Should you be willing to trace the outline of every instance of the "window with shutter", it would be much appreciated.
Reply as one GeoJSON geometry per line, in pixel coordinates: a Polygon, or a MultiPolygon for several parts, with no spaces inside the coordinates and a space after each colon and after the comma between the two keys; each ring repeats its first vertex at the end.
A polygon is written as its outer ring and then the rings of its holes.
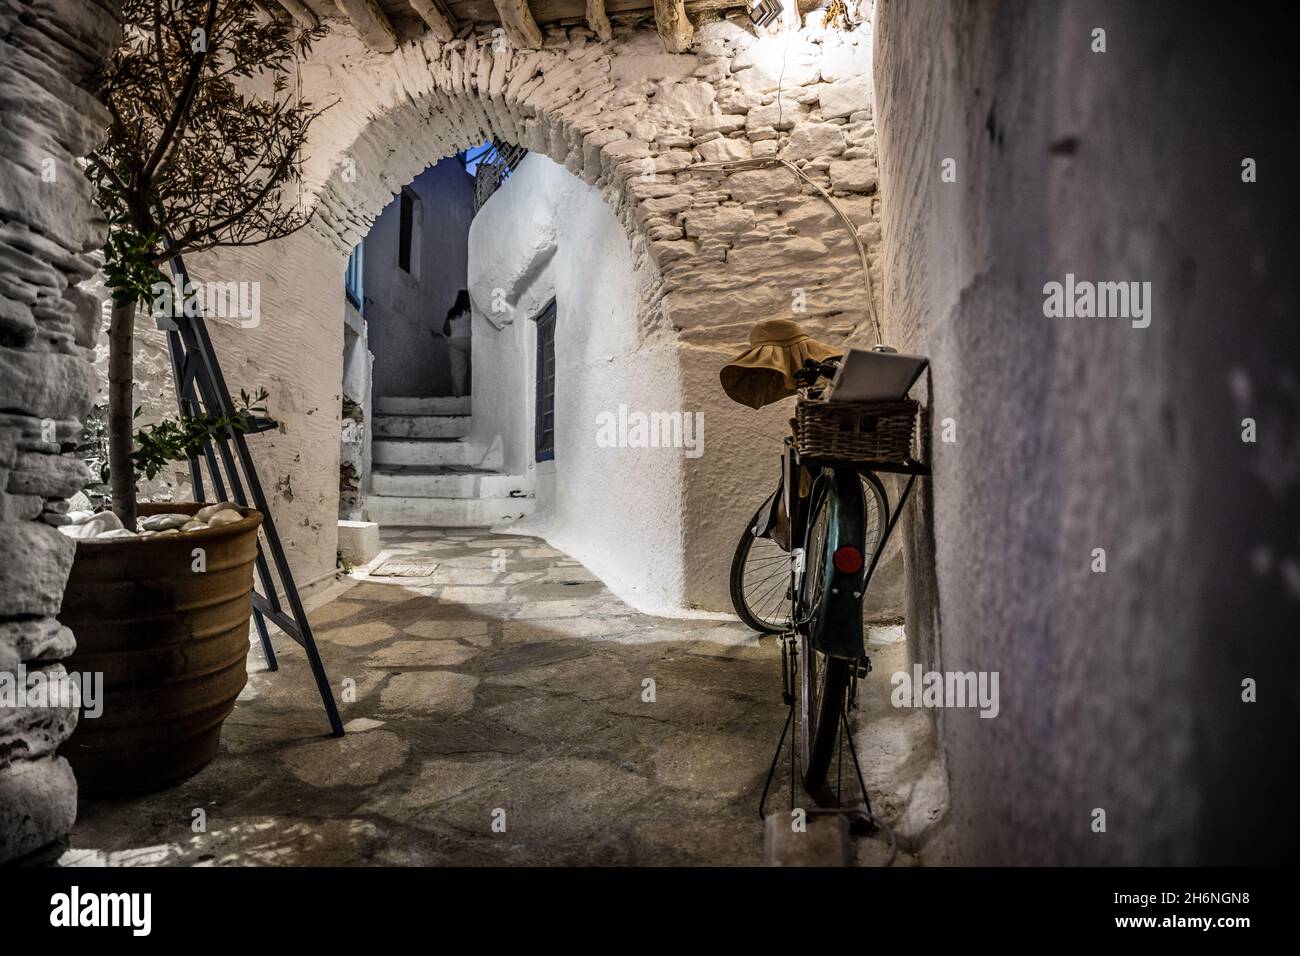
{"type": "Polygon", "coordinates": [[[555,419],[555,387],[556,367],[554,338],[556,314],[556,305],[553,299],[536,320],[537,343],[535,431],[536,461],[550,461],[555,459],[554,437],[555,419]]]}

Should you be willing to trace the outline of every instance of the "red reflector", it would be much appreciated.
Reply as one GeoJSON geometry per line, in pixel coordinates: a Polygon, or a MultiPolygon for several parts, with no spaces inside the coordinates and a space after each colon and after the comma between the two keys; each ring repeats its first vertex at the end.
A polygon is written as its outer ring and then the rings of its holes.
{"type": "Polygon", "coordinates": [[[843,546],[835,551],[833,557],[834,564],[838,571],[847,574],[855,574],[862,570],[863,564],[863,556],[860,550],[852,546],[843,546]]]}

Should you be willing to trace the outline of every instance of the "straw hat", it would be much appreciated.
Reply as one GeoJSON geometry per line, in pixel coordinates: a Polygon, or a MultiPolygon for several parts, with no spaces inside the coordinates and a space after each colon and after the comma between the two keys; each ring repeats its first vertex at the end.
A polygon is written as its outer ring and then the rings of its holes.
{"type": "Polygon", "coordinates": [[[736,402],[757,408],[796,394],[795,372],[801,369],[806,359],[821,361],[842,355],[845,350],[830,347],[811,338],[792,320],[779,319],[756,322],[751,330],[749,349],[721,370],[720,379],[723,390],[736,402]]]}

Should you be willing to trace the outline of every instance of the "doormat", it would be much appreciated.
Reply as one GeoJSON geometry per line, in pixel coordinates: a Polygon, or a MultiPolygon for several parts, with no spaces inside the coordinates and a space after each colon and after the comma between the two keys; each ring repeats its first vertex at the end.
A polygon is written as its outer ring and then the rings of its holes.
{"type": "Polygon", "coordinates": [[[407,557],[390,558],[368,572],[370,577],[425,577],[433,574],[437,566],[437,562],[428,559],[407,557]]]}

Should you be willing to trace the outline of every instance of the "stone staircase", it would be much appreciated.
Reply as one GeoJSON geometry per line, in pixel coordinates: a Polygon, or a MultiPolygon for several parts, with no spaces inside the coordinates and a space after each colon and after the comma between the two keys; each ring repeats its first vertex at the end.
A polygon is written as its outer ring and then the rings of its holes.
{"type": "Polygon", "coordinates": [[[533,512],[536,502],[528,478],[502,472],[500,451],[477,448],[464,439],[470,432],[470,398],[377,397],[373,419],[371,489],[363,504],[370,520],[385,525],[436,527],[484,527],[508,524],[533,512]]]}

